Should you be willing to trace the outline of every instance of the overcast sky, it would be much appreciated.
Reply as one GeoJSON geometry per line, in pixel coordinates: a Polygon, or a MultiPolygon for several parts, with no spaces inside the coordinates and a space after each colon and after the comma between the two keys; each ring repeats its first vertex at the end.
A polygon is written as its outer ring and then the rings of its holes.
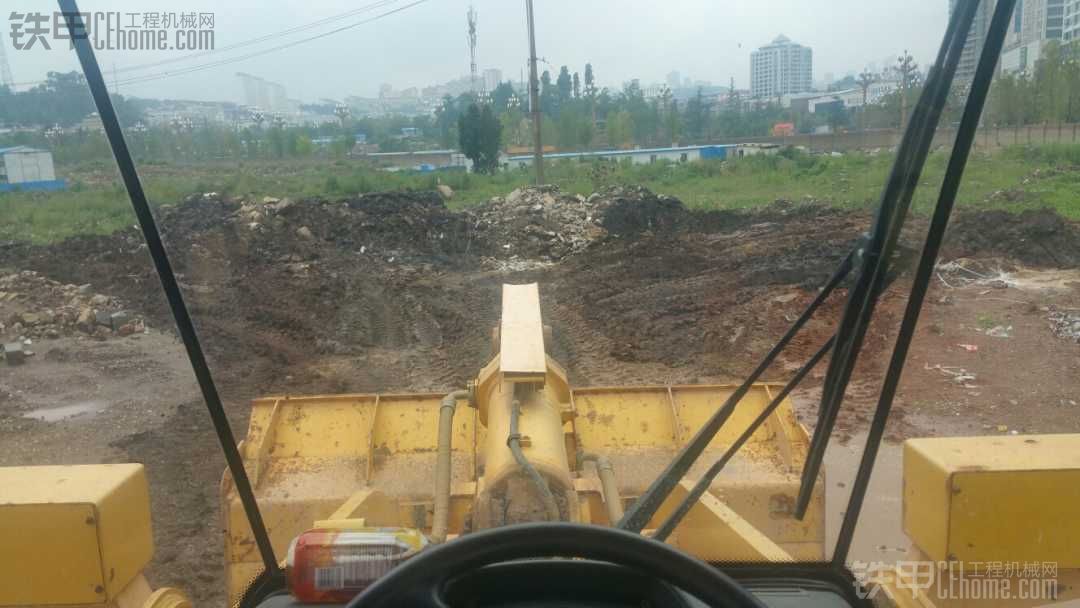
{"type": "MultiPolygon", "coordinates": [[[[813,49],[814,81],[831,72],[836,79],[909,49],[922,67],[932,59],[945,28],[948,0],[571,0],[535,0],[537,51],[554,74],[562,64],[583,72],[585,62],[592,62],[600,85],[616,88],[632,77],[645,83],[662,82],[672,69],[692,78],[726,85],[733,76],[737,87],[748,87],[750,51],[782,34],[813,49]]],[[[290,97],[308,101],[352,95],[375,96],[381,83],[389,83],[397,89],[441,83],[469,72],[466,18],[469,0],[430,0],[365,24],[303,44],[188,74],[135,84],[124,84],[123,79],[235,58],[371,18],[417,0],[382,0],[380,8],[328,21],[325,25],[293,34],[275,36],[264,42],[137,71],[123,71],[140,64],[187,56],[188,51],[98,51],[98,58],[111,84],[114,65],[123,95],[241,102],[241,87],[235,75],[239,70],[284,84],[290,97]]],[[[304,2],[221,0],[81,0],[79,10],[142,13],[156,11],[213,13],[217,48],[273,34],[375,4],[376,0],[308,0],[304,2]]],[[[528,51],[523,0],[473,0],[479,16],[477,60],[481,71],[493,66],[515,81],[524,69],[528,51]]],[[[47,71],[77,69],[77,63],[66,42],[52,41],[52,49],[15,50],[9,37],[11,25],[7,20],[0,30],[15,82],[40,81],[47,71]]],[[[51,11],[54,5],[43,0],[4,0],[3,19],[11,12],[51,11]]]]}

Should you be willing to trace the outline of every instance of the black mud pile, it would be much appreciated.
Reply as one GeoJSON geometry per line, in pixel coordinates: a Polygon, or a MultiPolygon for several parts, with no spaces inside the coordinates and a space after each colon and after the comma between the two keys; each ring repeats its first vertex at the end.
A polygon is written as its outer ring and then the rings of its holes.
{"type": "Polygon", "coordinates": [[[1030,266],[1045,268],[1074,268],[1080,265],[1080,226],[1064,219],[1052,209],[1026,210],[1018,214],[1000,210],[961,213],[953,220],[946,243],[946,252],[952,257],[969,257],[975,255],[1001,257],[1030,266]]]}
{"type": "MultiPolygon", "coordinates": [[[[450,211],[435,192],[376,193],[342,200],[236,199],[207,193],[158,210],[164,240],[213,365],[227,380],[227,391],[244,399],[276,390],[315,391],[441,389],[460,385],[487,361],[491,329],[498,320],[501,283],[540,282],[546,319],[556,328],[555,351],[579,382],[657,382],[737,375],[777,337],[830,274],[870,221],[869,214],[783,200],[748,212],[688,210],[679,200],[632,187],[619,187],[580,197],[551,188],[523,188],[463,211],[450,211]]],[[[106,236],[74,238],[51,246],[15,245],[4,250],[12,266],[122,299],[155,329],[173,326],[139,231],[130,229],[106,236]]],[[[1075,266],[1080,258],[1076,226],[1044,211],[1013,215],[994,212],[957,217],[947,256],[994,255],[1033,265],[1075,266]]],[[[926,220],[915,220],[909,233],[919,245],[926,220]]],[[[808,350],[819,337],[812,326],[805,339],[808,350]]]]}

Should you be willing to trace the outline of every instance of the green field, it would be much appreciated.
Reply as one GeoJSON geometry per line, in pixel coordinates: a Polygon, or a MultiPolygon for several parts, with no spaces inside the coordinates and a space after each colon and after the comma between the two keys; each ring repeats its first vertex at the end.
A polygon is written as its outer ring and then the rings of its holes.
{"type": "MultiPolygon", "coordinates": [[[[744,158],[733,162],[711,161],[685,164],[605,165],[567,161],[547,164],[547,180],[570,192],[588,194],[607,185],[636,184],[681,199],[688,207],[703,209],[749,208],[781,199],[797,201],[812,199],[845,208],[864,208],[875,204],[893,159],[891,154],[852,153],[837,157],[792,152],[781,156],[744,158]]],[[[153,205],[175,204],[189,194],[213,191],[236,196],[315,197],[340,198],[368,192],[401,189],[432,189],[439,180],[456,190],[450,207],[463,208],[530,183],[531,174],[521,169],[488,176],[459,173],[413,174],[376,171],[354,162],[341,160],[320,162],[238,163],[234,161],[195,165],[141,165],[142,180],[153,205]]],[[[78,234],[104,234],[134,223],[134,217],[114,166],[105,163],[57,168],[58,174],[69,180],[70,190],[57,193],[0,193],[0,239],[46,243],[78,234]]],[[[1015,211],[1049,206],[1070,219],[1080,220],[1080,144],[1006,148],[992,154],[972,154],[959,195],[960,208],[1001,208],[1015,211]]],[[[934,201],[947,161],[947,151],[937,151],[930,156],[914,204],[915,213],[927,213],[934,201]]]]}

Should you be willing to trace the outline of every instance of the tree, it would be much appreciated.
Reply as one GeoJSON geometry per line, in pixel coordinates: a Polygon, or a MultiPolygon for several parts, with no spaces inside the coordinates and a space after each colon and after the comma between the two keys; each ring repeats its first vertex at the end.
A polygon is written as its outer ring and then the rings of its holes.
{"type": "Polygon", "coordinates": [[[877,81],[877,76],[869,71],[862,71],[856,80],[856,84],[861,88],[862,94],[862,104],[860,108],[860,130],[866,130],[866,113],[868,102],[868,93],[869,87],[877,81]]]}
{"type": "Polygon", "coordinates": [[[598,92],[595,83],[593,69],[591,63],[586,63],[585,67],[584,84],[584,94],[588,102],[589,109],[593,130],[595,130],[596,124],[596,104],[598,92]]]}
{"type": "Polygon", "coordinates": [[[510,81],[506,81],[499,83],[491,93],[491,104],[496,110],[501,111],[508,108],[509,102],[511,98],[515,97],[516,93],[510,81]]]}
{"type": "Polygon", "coordinates": [[[551,79],[551,75],[548,70],[544,70],[540,77],[540,90],[539,94],[540,100],[540,109],[552,116],[556,110],[557,102],[557,96],[551,79]]]}
{"type": "Polygon", "coordinates": [[[705,138],[706,133],[707,109],[704,102],[702,90],[700,87],[695,96],[688,100],[684,113],[686,130],[687,136],[694,141],[700,141],[705,138]]]}
{"type": "Polygon", "coordinates": [[[450,148],[455,138],[453,132],[460,116],[460,111],[453,97],[447,94],[443,97],[442,101],[436,110],[436,125],[439,131],[440,144],[446,148],[450,148]]]}
{"type": "Polygon", "coordinates": [[[567,67],[564,64],[560,69],[556,82],[557,92],[560,106],[570,100],[572,95],[573,90],[572,79],[567,67]]]}
{"type": "Polygon", "coordinates": [[[918,64],[914,62],[914,58],[905,49],[902,55],[897,58],[897,63],[896,70],[899,76],[900,86],[900,129],[904,128],[906,124],[907,114],[908,91],[919,84],[918,64]]]}
{"type": "Polygon", "coordinates": [[[458,126],[460,147],[465,156],[473,162],[473,171],[479,173],[494,173],[498,168],[502,125],[496,117],[490,105],[485,105],[482,110],[474,103],[471,103],[465,113],[460,116],[458,126]]]}
{"type": "Polygon", "coordinates": [[[742,108],[742,103],[741,96],[735,87],[734,78],[732,77],[730,81],[729,93],[728,96],[727,101],[728,111],[741,112],[742,108]]]}
{"type": "Polygon", "coordinates": [[[634,121],[630,112],[626,110],[621,110],[608,116],[606,131],[609,144],[617,148],[627,147],[634,141],[635,129],[634,121]]]}
{"type": "Polygon", "coordinates": [[[673,146],[678,141],[679,137],[680,117],[678,100],[674,99],[669,102],[667,113],[665,118],[667,134],[670,142],[673,146]]]}

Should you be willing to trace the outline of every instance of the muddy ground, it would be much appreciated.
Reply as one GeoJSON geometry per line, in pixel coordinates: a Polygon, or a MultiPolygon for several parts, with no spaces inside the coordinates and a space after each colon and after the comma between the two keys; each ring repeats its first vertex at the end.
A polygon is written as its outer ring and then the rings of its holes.
{"type": "MultiPolygon", "coordinates": [[[[450,212],[436,193],[376,194],[345,200],[235,200],[207,193],[158,212],[162,231],[237,435],[245,433],[248,401],[263,394],[452,389],[472,377],[489,356],[490,330],[498,321],[500,284],[539,281],[545,321],[555,329],[551,353],[565,364],[575,385],[736,381],[750,369],[812,298],[871,220],[868,214],[782,201],[751,212],[690,212],[674,199],[627,187],[580,198],[545,189],[516,192],[465,212],[450,212]]],[[[220,604],[223,596],[216,492],[224,465],[140,236],[134,229],[104,237],[78,237],[52,246],[2,245],[0,277],[23,272],[0,289],[3,342],[29,337],[33,354],[24,365],[0,368],[0,465],[137,461],[147,463],[151,479],[157,552],[151,572],[154,584],[183,586],[200,605],[220,604]],[[123,324],[88,323],[86,311],[123,314],[123,324]]],[[[915,435],[1080,432],[1080,227],[1049,212],[989,212],[956,216],[911,351],[887,436],[891,443],[915,435]]],[[[881,301],[837,427],[838,445],[849,452],[858,448],[906,301],[908,278],[902,277],[881,301]]],[[[829,336],[843,309],[845,290],[839,289],[765,377],[783,381],[829,336]]],[[[811,427],[824,366],[811,375],[795,397],[802,421],[811,427]]],[[[926,222],[916,217],[903,235],[907,261],[917,252],[926,222]]]]}

